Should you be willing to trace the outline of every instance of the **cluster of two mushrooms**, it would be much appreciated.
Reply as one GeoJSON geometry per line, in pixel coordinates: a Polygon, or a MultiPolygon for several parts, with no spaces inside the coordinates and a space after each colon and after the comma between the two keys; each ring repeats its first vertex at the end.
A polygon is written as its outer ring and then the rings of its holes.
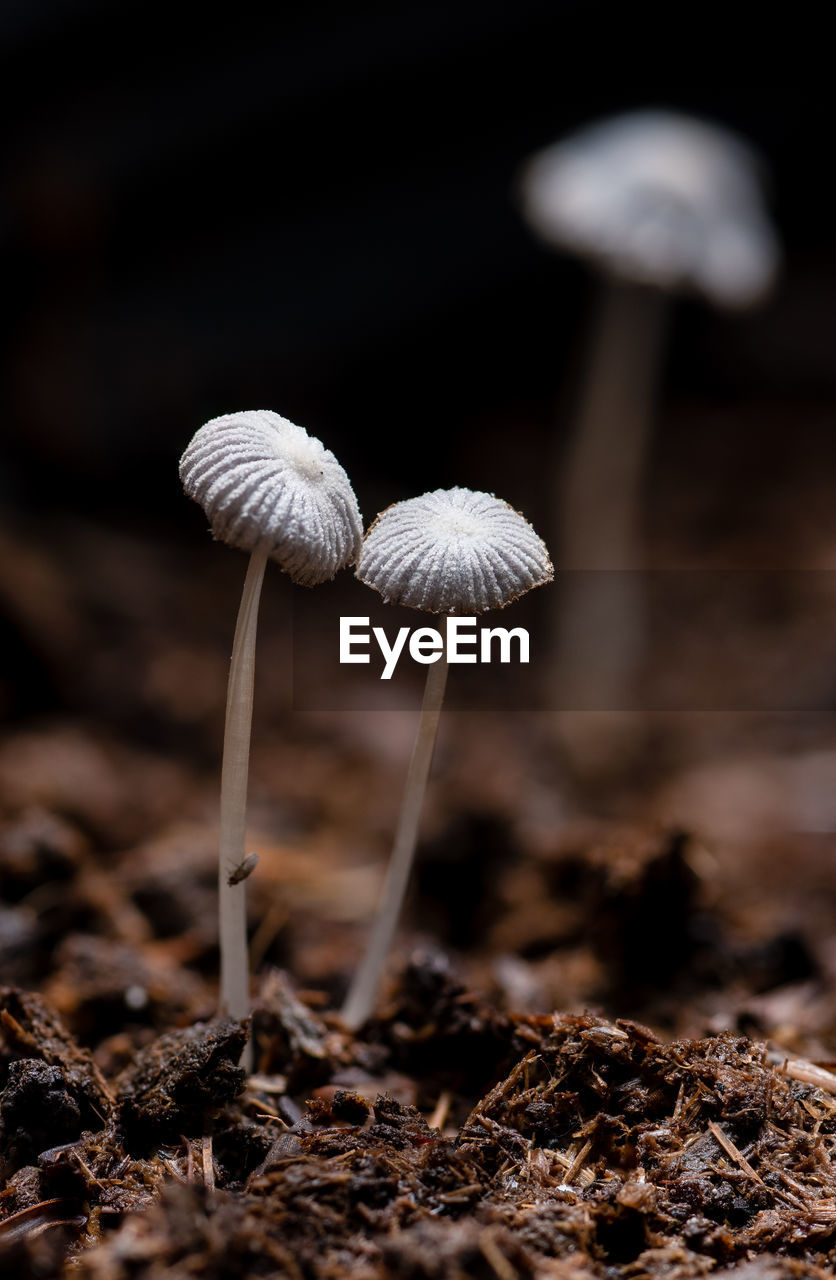
{"type": "MultiPolygon", "coordinates": [[[[391,506],[376,519],[363,543],[361,518],[350,480],[332,453],[303,429],[270,411],[250,411],[214,418],[196,433],[180,461],[180,475],[186,493],[205,509],[215,538],[251,554],[235,631],[228,689],[222,770],[219,857],[221,1010],[240,1019],[250,1012],[246,919],[246,805],[258,604],[267,561],[272,558],[297,584],[311,586],[332,578],[339,569],[357,561],[357,576],[390,602],[450,615],[472,615],[503,606],[554,575],[546,548],[523,517],[495,496],[459,488],[437,491],[391,506]]],[[[441,654],[428,668],[425,693],[398,826],[381,902],[362,963],[351,985],[343,1013],[347,1025],[357,1028],[371,1012],[397,922],[416,845],[421,811],[447,676],[447,658],[441,654]]]]}
{"type": "MultiPolygon", "coordinates": [[[[757,165],[745,144],[717,127],[664,112],[639,112],[591,127],[530,161],[524,180],[524,207],[530,223],[549,243],[578,252],[596,263],[606,281],[598,334],[559,500],[561,563],[592,571],[636,569],[639,495],[658,365],[665,292],[690,288],[722,306],[748,307],[766,293],[775,273],[778,248],[759,201],[757,165]]],[[[390,601],[440,613],[470,615],[501,606],[553,576],[547,552],[524,518],[495,497],[462,489],[439,491],[391,507],[374,523],[362,547],[362,524],[350,482],[333,455],[305,431],[268,411],[215,418],[198,432],[180,462],[184,487],[206,510],[216,537],[251,553],[236,632],[230,676],[222,778],[220,859],[222,1008],[239,1018],[249,1011],[244,894],[246,797],[257,608],[266,561],[274,558],[296,583],[314,586],[359,559],[358,576],[390,601]]],[[[618,590],[600,595],[592,573],[559,613],[557,669],[570,690],[597,645],[596,674],[616,707],[636,656],[642,608],[628,575],[615,574],[618,590]]],[[[408,878],[447,673],[445,657],[428,667],[425,698],[381,909],[374,924],[367,954],[351,987],[343,1015],[356,1027],[370,1012],[408,878]]]]}

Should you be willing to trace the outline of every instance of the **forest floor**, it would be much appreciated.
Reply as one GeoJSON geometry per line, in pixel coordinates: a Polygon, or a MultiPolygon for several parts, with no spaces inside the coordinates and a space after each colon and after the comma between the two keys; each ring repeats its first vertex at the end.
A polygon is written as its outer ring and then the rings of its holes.
{"type": "MultiPolygon", "coordinates": [[[[718,592],[710,619],[678,615],[664,624],[666,663],[650,675],[661,708],[656,714],[456,709],[442,724],[418,865],[396,956],[373,1020],[351,1035],[337,1013],[375,905],[416,721],[410,706],[292,708],[287,661],[289,588],[275,574],[265,586],[251,773],[250,846],[260,859],[248,883],[254,1004],[251,1026],[217,1019],[216,804],[226,659],[242,558],[216,547],[217,573],[205,574],[205,548],[168,550],[142,537],[66,521],[34,531],[20,523],[0,535],[5,727],[0,742],[0,1263],[4,1276],[114,1280],[259,1277],[478,1280],[824,1276],[836,1262],[836,814],[833,670],[821,608],[831,609],[833,552],[796,523],[787,556],[821,571],[811,604],[809,576],[751,579],[746,603],[718,592]],[[749,680],[746,706],[723,706],[716,676],[694,659],[701,621],[727,670],[749,680]],[[602,774],[572,767],[572,745],[591,735],[614,745],[602,774]],[[249,1034],[256,1065],[247,1079],[237,1063],[249,1034]],[[685,703],[665,681],[682,671],[691,691],[685,703]]],[[[740,563],[762,564],[755,539],[740,563]]],[[[713,571],[712,548],[691,567],[713,571]]]]}

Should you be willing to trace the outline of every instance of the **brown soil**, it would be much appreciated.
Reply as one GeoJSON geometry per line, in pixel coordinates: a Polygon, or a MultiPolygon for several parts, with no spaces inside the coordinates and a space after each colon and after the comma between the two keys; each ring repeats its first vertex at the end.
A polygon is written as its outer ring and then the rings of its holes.
{"type": "MultiPolygon", "coordinates": [[[[836,960],[832,937],[836,808],[830,800],[836,733],[824,715],[624,716],[628,755],[604,782],[571,786],[550,716],[455,712],[442,727],[421,855],[394,969],[373,1021],[352,1037],[336,1014],[378,893],[414,725],[413,711],[290,713],[284,664],[261,662],[251,777],[252,847],[260,859],[248,883],[255,1003],[250,1027],[216,1019],[215,811],[224,676],[231,617],[241,579],[241,558],[217,548],[217,576],[208,582],[200,552],[177,551],[72,525],[9,531],[0,540],[0,585],[14,674],[0,676],[9,722],[0,740],[0,1262],[3,1277],[159,1280],[163,1277],[424,1280],[724,1276],[750,1280],[829,1275],[835,1260],[836,960]],[[238,1064],[246,1034],[253,1038],[256,1070],[247,1080],[238,1064]]],[[[260,654],[284,653],[288,593],[276,575],[265,592],[260,654]]],[[[782,618],[752,616],[740,642],[757,664],[757,627],[800,632],[792,600],[782,618]]],[[[816,648],[797,679],[823,678],[827,658],[816,648]]],[[[690,617],[672,638],[687,656],[690,617]]]]}
{"type": "Polygon", "coordinates": [[[590,1015],[506,1016],[485,1005],[429,959],[408,966],[383,1015],[355,1040],[300,1000],[280,973],[267,979],[253,1021],[258,1068],[246,1082],[237,1062],[246,1032],[233,1021],[201,1023],[153,1039],[120,1074],[107,1081],[38,996],[2,991],[3,1050],[0,1119],[5,1181],[0,1238],[6,1274],[63,1275],[68,1261],[81,1277],[274,1276],[330,1277],[351,1270],[370,1276],[699,1276],[749,1266],[746,1275],[824,1275],[833,1259],[836,1195],[832,1153],[836,1123],[836,1076],[733,1033],[666,1043],[640,1024],[590,1015]]]}

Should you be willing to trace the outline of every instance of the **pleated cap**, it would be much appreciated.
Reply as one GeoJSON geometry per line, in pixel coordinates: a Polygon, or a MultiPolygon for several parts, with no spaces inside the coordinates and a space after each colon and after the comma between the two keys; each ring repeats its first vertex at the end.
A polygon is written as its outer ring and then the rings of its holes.
{"type": "Polygon", "coordinates": [[[526,519],[506,502],[490,494],[458,487],[447,490],[440,489],[393,505],[380,513],[365,537],[356,572],[361,581],[378,591],[388,603],[401,604],[435,613],[471,615],[503,607],[533,588],[551,581],[554,573],[547,549],[526,519]]]}
{"type": "Polygon", "coordinates": [[[331,579],[339,569],[356,561],[361,546],[362,522],[351,483],[334,455],[304,429],[268,409],[227,414],[212,419],[197,431],[180,460],[179,474],[187,495],[203,506],[216,539],[248,552],[266,544],[270,556],[296,583],[309,586],[331,579]]]}

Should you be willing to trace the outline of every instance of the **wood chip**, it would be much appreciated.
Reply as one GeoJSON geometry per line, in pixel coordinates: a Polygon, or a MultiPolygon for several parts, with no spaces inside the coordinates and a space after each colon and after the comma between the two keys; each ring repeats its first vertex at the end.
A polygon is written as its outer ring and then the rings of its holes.
{"type": "Polygon", "coordinates": [[[836,1074],[835,1074],[806,1060],[794,1059],[787,1059],[779,1069],[784,1075],[801,1082],[810,1084],[826,1092],[836,1094],[836,1074]]]}
{"type": "Polygon", "coordinates": [[[209,1191],[213,1192],[215,1188],[215,1177],[212,1144],[213,1142],[212,1135],[202,1139],[202,1167],[204,1184],[209,1191]]]}
{"type": "Polygon", "coordinates": [[[591,1143],[588,1139],[581,1148],[575,1157],[565,1176],[564,1182],[569,1186],[580,1173],[584,1163],[591,1149],[591,1143]]]}
{"type": "Polygon", "coordinates": [[[479,1238],[479,1246],[480,1250],[499,1280],[518,1280],[517,1272],[502,1252],[496,1240],[494,1232],[489,1228],[482,1232],[479,1238]]]}
{"type": "Polygon", "coordinates": [[[435,1107],[428,1121],[429,1128],[441,1130],[445,1123],[448,1116],[452,1098],[450,1091],[444,1090],[440,1094],[435,1107]]]}
{"type": "Polygon", "coordinates": [[[713,1120],[707,1124],[709,1130],[723,1149],[742,1170],[759,1185],[764,1186],[763,1181],[733,1142],[713,1120]]]}

